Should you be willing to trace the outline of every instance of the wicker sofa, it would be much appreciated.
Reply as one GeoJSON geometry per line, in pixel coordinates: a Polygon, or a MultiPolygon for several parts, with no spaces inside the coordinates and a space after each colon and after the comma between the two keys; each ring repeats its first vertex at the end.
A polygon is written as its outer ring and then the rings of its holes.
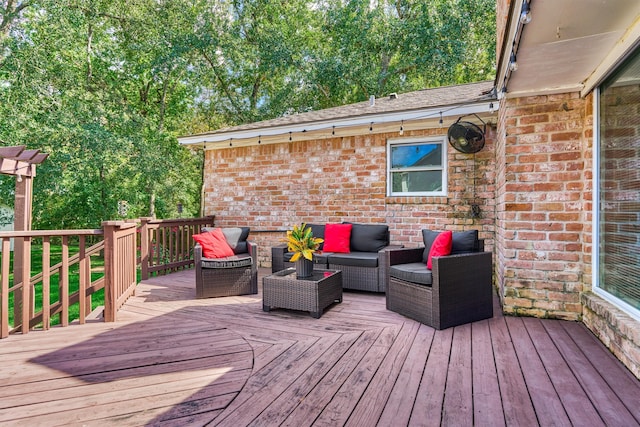
{"type": "MultiPolygon", "coordinates": [[[[350,239],[350,253],[344,253],[322,252],[323,246],[319,247],[321,252],[314,254],[314,268],[322,268],[342,271],[342,277],[343,289],[359,290],[375,292],[385,292],[385,282],[382,272],[381,255],[384,250],[391,248],[400,248],[401,246],[391,246],[389,229],[387,224],[363,224],[351,223],[352,227],[350,239]]],[[[272,272],[277,272],[295,265],[289,261],[293,254],[287,252],[287,244],[272,247],[272,272]]],[[[306,224],[312,228],[313,236],[325,239],[324,224],[306,224]]]]}
{"type": "Polygon", "coordinates": [[[493,311],[492,254],[484,251],[484,240],[478,239],[476,230],[453,233],[453,243],[451,255],[432,258],[432,270],[427,270],[426,261],[431,245],[438,233],[427,230],[422,230],[425,247],[396,249],[385,252],[382,257],[383,270],[385,279],[387,309],[401,314],[437,329],[443,329],[492,317],[493,311]]]}
{"type": "MultiPolygon", "coordinates": [[[[246,227],[222,228],[227,243],[233,248],[234,255],[222,258],[204,258],[202,254],[203,250],[200,244],[196,243],[194,250],[194,259],[196,279],[196,298],[203,298],[233,296],[251,294],[257,294],[257,258],[258,248],[256,243],[247,240],[250,229],[246,227]]],[[[203,232],[208,232],[209,228],[203,228],[203,232]]]]}

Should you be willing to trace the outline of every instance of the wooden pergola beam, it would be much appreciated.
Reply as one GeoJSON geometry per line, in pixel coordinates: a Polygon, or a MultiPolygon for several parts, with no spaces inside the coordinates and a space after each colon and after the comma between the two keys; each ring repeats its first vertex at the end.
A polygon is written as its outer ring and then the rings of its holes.
{"type": "Polygon", "coordinates": [[[0,173],[8,175],[12,175],[22,177],[35,177],[35,164],[41,164],[48,157],[48,153],[42,153],[36,149],[25,149],[25,146],[14,146],[10,147],[0,147],[0,173]]]}
{"type": "Polygon", "coordinates": [[[0,157],[5,158],[16,158],[25,150],[25,146],[11,146],[9,147],[0,147],[0,157]]]}

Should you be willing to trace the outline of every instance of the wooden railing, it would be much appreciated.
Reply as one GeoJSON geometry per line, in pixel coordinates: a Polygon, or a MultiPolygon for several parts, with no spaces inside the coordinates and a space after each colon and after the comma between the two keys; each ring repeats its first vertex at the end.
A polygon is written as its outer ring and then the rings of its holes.
{"type": "Polygon", "coordinates": [[[5,338],[12,333],[26,333],[34,329],[49,329],[53,323],[67,327],[72,320],[69,308],[78,303],[77,323],[83,324],[90,318],[92,311],[92,295],[104,288],[104,321],[115,321],[118,310],[135,291],[137,264],[141,269],[141,277],[145,279],[154,274],[162,274],[193,266],[193,234],[199,233],[203,226],[213,226],[213,217],[193,219],[157,220],[146,218],[140,219],[140,227],[136,220],[103,222],[103,229],[87,230],[42,230],[11,232],[0,232],[2,251],[0,270],[0,338],[5,338]],[[35,240],[42,247],[41,266],[37,274],[31,276],[33,269],[32,244],[35,240]],[[104,254],[104,270],[92,276],[92,257],[104,254]],[[58,262],[52,265],[51,242],[60,243],[61,253],[58,262]],[[70,275],[78,275],[77,290],[70,287],[70,275]],[[70,248],[77,245],[77,253],[70,255],[70,248]],[[11,252],[11,239],[14,239],[15,251],[11,252]],[[10,313],[14,319],[10,324],[10,313]]]}
{"type": "Polygon", "coordinates": [[[62,327],[69,324],[69,306],[79,303],[79,322],[84,324],[91,309],[91,295],[105,286],[104,276],[91,282],[91,257],[103,249],[104,245],[103,240],[89,247],[86,243],[88,236],[102,238],[103,230],[96,230],[63,230],[8,232],[0,232],[2,243],[2,263],[0,273],[0,338],[6,338],[9,333],[18,332],[25,333],[39,325],[44,329],[50,329],[53,316],[58,316],[58,322],[62,327]],[[42,239],[42,271],[31,277],[32,264],[31,253],[31,246],[34,239],[42,239]],[[51,239],[59,240],[61,244],[61,261],[51,267],[51,239]],[[79,289],[71,293],[69,283],[70,267],[79,264],[78,273],[79,289]],[[10,239],[14,239],[16,248],[21,247],[22,251],[14,253],[13,286],[10,286],[11,262],[12,254],[10,247],[10,239]],[[72,256],[69,256],[69,239],[77,240],[79,252],[72,256]],[[51,302],[51,284],[53,278],[57,278],[57,292],[58,298],[51,302]],[[13,327],[9,323],[9,303],[13,294],[13,327]],[[24,277],[30,279],[25,282],[24,277]]]}
{"type": "Polygon", "coordinates": [[[194,243],[192,236],[199,233],[203,227],[214,226],[214,216],[199,218],[183,219],[155,220],[151,218],[141,218],[140,235],[140,251],[141,279],[144,280],[153,275],[160,275],[165,274],[193,266],[193,251],[194,243]]]}

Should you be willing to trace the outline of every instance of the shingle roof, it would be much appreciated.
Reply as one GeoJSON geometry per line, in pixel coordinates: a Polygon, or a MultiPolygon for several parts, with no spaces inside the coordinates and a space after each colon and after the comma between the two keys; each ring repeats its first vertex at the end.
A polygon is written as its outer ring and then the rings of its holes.
{"type": "Polygon", "coordinates": [[[202,136],[270,128],[330,121],[334,120],[366,117],[368,115],[376,115],[442,107],[443,110],[451,106],[495,99],[492,93],[493,80],[474,83],[434,88],[399,94],[395,97],[391,96],[376,99],[373,106],[369,100],[352,104],[315,111],[288,115],[273,119],[220,129],[213,131],[192,136],[202,136]]]}

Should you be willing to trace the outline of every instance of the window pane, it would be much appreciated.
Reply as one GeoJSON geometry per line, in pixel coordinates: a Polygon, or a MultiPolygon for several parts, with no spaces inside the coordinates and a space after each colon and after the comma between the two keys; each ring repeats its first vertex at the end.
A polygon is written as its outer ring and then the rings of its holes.
{"type": "Polygon", "coordinates": [[[634,307],[640,309],[640,121],[637,116],[640,109],[640,55],[636,53],[635,58],[621,69],[601,90],[600,99],[600,137],[599,158],[600,170],[599,189],[600,193],[599,208],[599,281],[598,286],[634,307]]]}
{"type": "Polygon", "coordinates": [[[393,169],[410,167],[429,166],[442,166],[442,144],[418,144],[416,145],[397,145],[391,147],[391,166],[393,169]]]}
{"type": "Polygon", "coordinates": [[[412,171],[410,172],[392,172],[392,192],[395,193],[418,192],[427,192],[442,191],[442,171],[412,171]]]}

